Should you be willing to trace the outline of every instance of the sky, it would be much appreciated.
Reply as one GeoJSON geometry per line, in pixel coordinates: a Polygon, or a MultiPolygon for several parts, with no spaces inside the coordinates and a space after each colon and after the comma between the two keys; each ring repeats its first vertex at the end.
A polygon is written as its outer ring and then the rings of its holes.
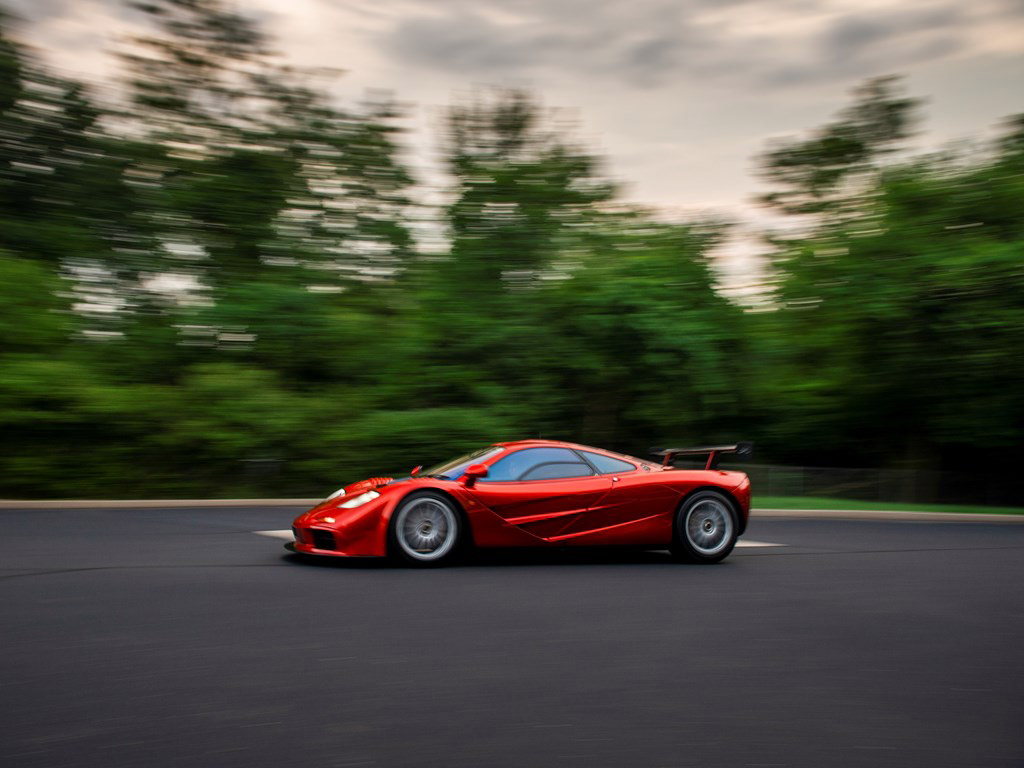
{"type": "MultiPolygon", "coordinates": [[[[916,140],[922,148],[991,135],[1003,117],[1024,110],[1024,0],[578,0],[235,0],[228,5],[260,20],[282,54],[295,64],[345,70],[333,87],[341,104],[357,101],[369,90],[385,89],[408,108],[406,160],[426,185],[440,185],[438,137],[444,106],[489,85],[527,87],[548,107],[564,109],[577,125],[576,136],[607,160],[607,172],[621,184],[624,199],[658,208],[673,216],[719,215],[738,221],[740,234],[723,253],[723,268],[729,280],[740,283],[752,268],[753,232],[771,222],[753,200],[759,190],[757,157],[773,140],[805,134],[844,106],[853,87],[872,76],[904,74],[910,94],[926,99],[926,124],[916,140]]],[[[111,77],[115,64],[109,52],[120,40],[140,30],[141,17],[122,0],[0,0],[22,20],[18,36],[67,74],[85,79],[111,77]]]]}

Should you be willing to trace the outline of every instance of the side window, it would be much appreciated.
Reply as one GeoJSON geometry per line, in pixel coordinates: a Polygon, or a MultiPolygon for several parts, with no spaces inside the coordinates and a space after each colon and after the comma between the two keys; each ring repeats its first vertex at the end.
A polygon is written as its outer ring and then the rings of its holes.
{"type": "Polygon", "coordinates": [[[536,466],[528,471],[521,479],[522,481],[568,478],[593,475],[590,467],[582,463],[547,463],[536,466]]]}
{"type": "Polygon", "coordinates": [[[631,463],[599,454],[586,451],[580,451],[585,457],[597,470],[599,474],[608,474],[623,473],[635,470],[637,467],[631,463]]]}
{"type": "Polygon", "coordinates": [[[510,482],[531,479],[544,479],[540,477],[524,477],[528,472],[543,465],[562,465],[562,469],[566,474],[550,475],[546,477],[569,477],[591,474],[589,467],[581,463],[578,456],[569,449],[541,447],[521,450],[510,454],[502,458],[489,467],[488,475],[478,482],[510,482]],[[564,465],[576,465],[587,471],[582,473],[578,470],[564,465]]]}

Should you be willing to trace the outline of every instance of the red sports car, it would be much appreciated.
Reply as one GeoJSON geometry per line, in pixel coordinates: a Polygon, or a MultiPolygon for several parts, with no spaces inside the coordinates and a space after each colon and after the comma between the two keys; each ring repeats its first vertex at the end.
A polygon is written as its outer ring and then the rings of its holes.
{"type": "Polygon", "coordinates": [[[464,547],[608,546],[618,545],[652,549],[669,549],[683,560],[711,564],[725,559],[746,527],[750,508],[750,481],[744,473],[716,469],[716,458],[725,452],[749,455],[751,444],[660,450],[661,464],[592,447],[551,440],[526,440],[495,444],[405,478],[376,477],[344,487],[293,522],[294,541],[288,548],[303,554],[342,556],[395,556],[415,565],[435,565],[449,560],[464,547]],[[699,454],[708,456],[704,469],[678,469],[671,465],[674,456],[699,454]]]}

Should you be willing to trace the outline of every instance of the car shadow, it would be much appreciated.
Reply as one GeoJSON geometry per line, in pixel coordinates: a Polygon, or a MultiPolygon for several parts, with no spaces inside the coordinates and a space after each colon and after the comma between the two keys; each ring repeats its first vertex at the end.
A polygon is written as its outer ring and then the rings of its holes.
{"type": "Polygon", "coordinates": [[[634,549],[618,547],[598,548],[568,547],[566,548],[529,548],[476,550],[468,555],[462,562],[463,567],[554,566],[579,565],[657,565],[676,564],[669,552],[634,549]]]}
{"type": "Polygon", "coordinates": [[[316,568],[356,570],[369,569],[388,569],[401,567],[387,558],[379,557],[341,557],[312,555],[290,552],[281,556],[282,561],[292,564],[316,568]]]}
{"type": "MultiPolygon", "coordinates": [[[[594,565],[669,565],[676,567],[682,565],[667,551],[658,551],[623,548],[543,548],[477,549],[448,564],[444,568],[471,568],[594,565]]],[[[416,567],[392,559],[379,557],[335,557],[289,553],[281,556],[283,560],[290,563],[316,568],[337,569],[390,569],[421,570],[416,567]]]]}

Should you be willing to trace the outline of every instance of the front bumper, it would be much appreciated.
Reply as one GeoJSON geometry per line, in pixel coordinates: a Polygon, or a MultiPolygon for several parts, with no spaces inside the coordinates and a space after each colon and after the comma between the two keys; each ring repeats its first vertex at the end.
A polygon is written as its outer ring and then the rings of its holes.
{"type": "Polygon", "coordinates": [[[286,548],[295,553],[300,554],[341,557],[378,557],[386,555],[386,545],[379,532],[375,530],[353,536],[351,531],[321,527],[309,527],[292,525],[294,540],[286,544],[286,548]]]}
{"type": "Polygon", "coordinates": [[[295,541],[284,543],[284,548],[294,554],[348,558],[371,559],[376,559],[380,556],[373,555],[351,554],[339,551],[327,551],[305,546],[299,547],[295,541]]]}

